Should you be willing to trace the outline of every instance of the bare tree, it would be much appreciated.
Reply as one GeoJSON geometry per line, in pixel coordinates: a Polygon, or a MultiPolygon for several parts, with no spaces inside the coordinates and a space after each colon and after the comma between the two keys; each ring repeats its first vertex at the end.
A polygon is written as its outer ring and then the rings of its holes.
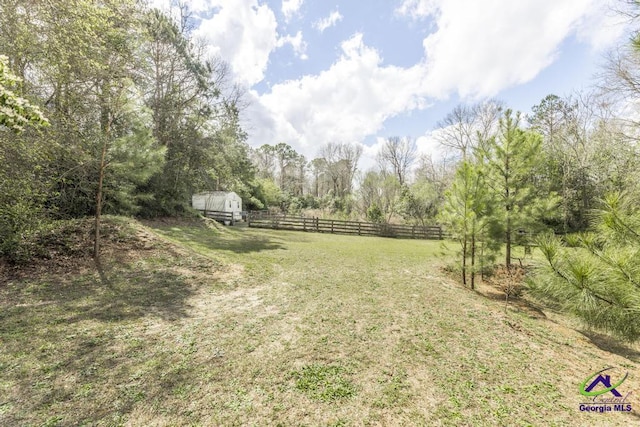
{"type": "Polygon", "coordinates": [[[415,163],[417,156],[417,149],[415,139],[408,137],[401,138],[396,136],[387,138],[382,146],[378,155],[378,160],[381,170],[386,171],[391,168],[391,172],[396,176],[401,186],[407,182],[407,175],[411,166],[415,163]]]}
{"type": "Polygon", "coordinates": [[[445,147],[460,152],[463,159],[466,159],[467,155],[480,144],[488,139],[491,134],[495,132],[499,118],[504,108],[504,102],[497,100],[489,100],[482,103],[471,105],[467,105],[461,104],[457,106],[442,120],[437,123],[438,132],[435,135],[439,143],[445,147]]]}
{"type": "Polygon", "coordinates": [[[344,165],[343,166],[344,170],[343,177],[344,177],[343,186],[345,194],[348,194],[352,192],[353,182],[358,169],[358,163],[363,151],[362,145],[358,144],[342,143],[340,151],[344,165]]]}
{"type": "Polygon", "coordinates": [[[323,146],[320,151],[320,157],[324,158],[326,162],[326,169],[332,183],[334,194],[339,197],[351,193],[353,184],[353,180],[357,171],[358,162],[362,154],[362,146],[358,144],[332,142],[323,146]]]}
{"type": "Polygon", "coordinates": [[[323,158],[314,158],[308,165],[312,175],[312,192],[314,196],[318,198],[322,197],[326,194],[327,190],[327,161],[323,158]]]}
{"type": "Polygon", "coordinates": [[[268,178],[274,180],[275,175],[276,155],[274,147],[268,144],[264,144],[258,148],[251,150],[251,154],[252,160],[256,168],[257,175],[261,178],[268,178]]]}
{"type": "Polygon", "coordinates": [[[339,162],[340,156],[339,150],[340,152],[339,144],[331,142],[322,147],[320,150],[319,155],[325,162],[326,172],[331,181],[333,193],[339,194],[340,174],[339,162]]]}
{"type": "Polygon", "coordinates": [[[416,181],[425,181],[432,184],[440,202],[444,200],[444,195],[446,191],[451,185],[454,178],[456,167],[456,162],[452,159],[446,157],[437,161],[434,160],[431,155],[422,154],[418,160],[418,165],[416,169],[416,181]]]}

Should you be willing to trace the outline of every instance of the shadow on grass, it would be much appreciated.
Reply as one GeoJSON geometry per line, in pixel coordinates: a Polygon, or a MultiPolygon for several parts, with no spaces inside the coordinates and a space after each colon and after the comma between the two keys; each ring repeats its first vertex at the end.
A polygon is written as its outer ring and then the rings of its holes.
{"type": "Polygon", "coordinates": [[[596,346],[602,350],[611,353],[616,354],[636,363],[640,363],[640,351],[632,348],[609,336],[591,331],[583,330],[578,330],[581,334],[587,338],[596,346]]]}
{"type": "Polygon", "coordinates": [[[188,300],[197,289],[182,275],[170,269],[118,264],[104,267],[110,286],[105,286],[96,272],[69,279],[42,279],[26,282],[15,282],[0,293],[0,325],[0,343],[0,375],[11,387],[7,395],[0,399],[0,425],[74,425],[95,424],[106,421],[115,425],[123,424],[140,402],[161,402],[172,396],[174,387],[187,386],[195,381],[183,363],[190,347],[182,342],[172,342],[144,332],[146,325],[173,323],[188,316],[188,300]]]}
{"type": "Polygon", "coordinates": [[[261,233],[250,232],[248,228],[225,231],[225,233],[216,233],[206,228],[200,227],[173,227],[159,229],[160,233],[168,237],[182,242],[195,244],[210,250],[221,250],[233,252],[238,254],[267,251],[273,250],[286,249],[286,247],[272,238],[261,233]]]}
{"type": "Polygon", "coordinates": [[[510,296],[507,301],[505,292],[501,291],[493,286],[486,284],[482,284],[475,289],[476,293],[490,300],[501,302],[507,307],[511,307],[517,309],[518,311],[526,313],[530,318],[544,319],[548,319],[541,307],[529,300],[521,296],[510,296]]]}
{"type": "MultiPolygon", "coordinates": [[[[109,285],[105,286],[101,277],[96,274],[86,274],[66,283],[46,280],[29,287],[24,295],[19,289],[13,296],[19,300],[25,300],[25,304],[17,304],[16,309],[55,305],[59,314],[65,318],[57,321],[72,322],[91,319],[102,321],[125,320],[149,315],[172,321],[187,316],[187,306],[186,301],[195,291],[194,287],[186,282],[184,276],[168,270],[128,265],[121,265],[116,268],[105,268],[103,273],[108,279],[109,285]],[[29,300],[38,302],[29,304],[29,300]]],[[[4,312],[2,318],[6,319],[9,313],[4,312]]]]}

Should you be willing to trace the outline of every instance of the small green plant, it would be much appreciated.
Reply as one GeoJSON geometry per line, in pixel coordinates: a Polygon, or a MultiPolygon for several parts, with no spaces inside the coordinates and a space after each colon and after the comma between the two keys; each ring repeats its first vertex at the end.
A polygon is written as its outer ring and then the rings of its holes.
{"type": "Polygon", "coordinates": [[[396,407],[404,405],[411,398],[410,388],[407,382],[407,374],[405,369],[401,368],[400,369],[384,372],[384,377],[378,380],[382,388],[381,392],[382,396],[374,404],[375,406],[383,408],[388,407],[396,407]]]}
{"type": "Polygon", "coordinates": [[[327,365],[313,364],[305,366],[299,370],[291,373],[291,377],[295,380],[295,387],[306,394],[313,399],[325,402],[330,402],[353,397],[356,393],[355,387],[350,380],[344,377],[346,370],[340,366],[332,365],[327,365]]]}
{"type": "Polygon", "coordinates": [[[385,219],[382,211],[378,206],[377,204],[373,203],[367,210],[366,214],[367,220],[368,220],[374,223],[383,223],[385,219]]]}

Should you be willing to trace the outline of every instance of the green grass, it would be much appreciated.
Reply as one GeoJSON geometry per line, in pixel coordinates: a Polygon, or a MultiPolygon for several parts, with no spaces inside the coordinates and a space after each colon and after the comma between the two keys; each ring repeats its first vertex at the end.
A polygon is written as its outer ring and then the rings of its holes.
{"type": "Polygon", "coordinates": [[[356,389],[352,382],[345,377],[346,370],[340,366],[312,364],[302,367],[300,370],[291,372],[291,376],[295,381],[295,388],[307,394],[310,398],[325,402],[330,402],[353,397],[356,393],[356,389]]]}
{"type": "Polygon", "coordinates": [[[580,399],[576,386],[591,373],[606,366],[623,366],[631,372],[623,391],[639,390],[638,351],[626,347],[616,354],[605,351],[606,343],[595,345],[581,334],[564,326],[557,315],[554,322],[529,316],[460,287],[439,268],[445,263],[440,242],[404,240],[236,228],[208,228],[194,225],[154,224],[150,230],[131,222],[124,231],[142,234],[147,243],[129,251],[121,244],[105,256],[106,285],[88,263],[69,269],[46,268],[10,277],[0,290],[0,425],[314,425],[565,425],[588,424],[629,425],[640,421],[634,414],[582,414],[577,409],[580,399]]]}

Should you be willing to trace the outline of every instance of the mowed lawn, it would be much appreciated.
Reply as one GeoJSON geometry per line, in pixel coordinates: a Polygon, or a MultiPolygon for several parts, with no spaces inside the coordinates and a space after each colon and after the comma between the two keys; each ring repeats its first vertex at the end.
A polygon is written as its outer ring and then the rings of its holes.
{"type": "Polygon", "coordinates": [[[28,274],[13,274],[0,288],[0,425],[66,426],[85,425],[179,426],[276,425],[341,426],[382,425],[510,425],[640,425],[640,355],[636,349],[569,328],[563,317],[515,307],[505,310],[504,303],[464,289],[441,270],[447,261],[440,242],[403,240],[239,228],[210,228],[196,225],[154,223],[148,227],[129,221],[119,225],[123,239],[105,254],[105,283],[87,262],[73,269],[39,268],[28,274]],[[630,374],[619,391],[632,394],[633,413],[581,413],[578,385],[593,373],[611,365],[630,374]]]}

